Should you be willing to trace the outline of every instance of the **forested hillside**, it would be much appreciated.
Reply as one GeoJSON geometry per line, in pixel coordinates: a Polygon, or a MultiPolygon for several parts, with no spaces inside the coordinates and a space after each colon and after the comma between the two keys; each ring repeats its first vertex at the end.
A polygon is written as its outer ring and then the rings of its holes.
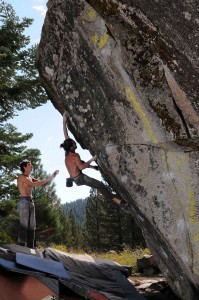
{"type": "Polygon", "coordinates": [[[85,221],[85,215],[86,209],[87,199],[77,199],[77,200],[72,202],[63,204],[62,207],[65,211],[68,217],[69,217],[70,213],[70,210],[74,211],[73,212],[77,223],[82,226],[84,221],[85,221]]]}
{"type": "Polygon", "coordinates": [[[81,236],[84,249],[94,251],[107,251],[111,249],[117,250],[121,250],[126,247],[130,248],[134,248],[138,246],[146,246],[140,228],[136,224],[131,215],[124,209],[122,210],[112,202],[108,201],[96,190],[91,190],[90,195],[87,199],[79,199],[73,202],[63,204],[61,208],[65,211],[68,218],[73,229],[73,236],[77,236],[79,241],[80,236],[81,236]]]}

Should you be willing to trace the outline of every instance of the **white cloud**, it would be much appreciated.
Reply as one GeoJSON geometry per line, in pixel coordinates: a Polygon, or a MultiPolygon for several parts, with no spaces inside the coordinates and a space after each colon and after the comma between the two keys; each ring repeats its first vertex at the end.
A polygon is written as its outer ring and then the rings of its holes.
{"type": "Polygon", "coordinates": [[[38,10],[36,11],[41,12],[42,15],[44,16],[45,15],[47,10],[46,9],[44,6],[33,6],[33,9],[38,10]]]}

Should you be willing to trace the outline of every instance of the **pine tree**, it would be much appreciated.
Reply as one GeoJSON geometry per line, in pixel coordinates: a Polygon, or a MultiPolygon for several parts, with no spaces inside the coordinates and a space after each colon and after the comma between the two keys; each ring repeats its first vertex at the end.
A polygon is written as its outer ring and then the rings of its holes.
{"type": "Polygon", "coordinates": [[[17,242],[16,241],[17,236],[18,232],[18,215],[16,209],[16,201],[14,200],[3,200],[5,201],[0,201],[0,244],[13,243],[17,242]]]}
{"type": "Polygon", "coordinates": [[[117,251],[122,250],[123,241],[122,228],[122,221],[120,208],[112,202],[107,202],[109,201],[105,200],[103,202],[104,209],[106,212],[102,223],[101,226],[103,226],[103,230],[104,234],[102,239],[103,251],[115,250],[117,251]]]}
{"type": "Polygon", "coordinates": [[[14,199],[18,198],[18,192],[15,184],[13,183],[19,173],[19,162],[28,157],[29,159],[38,160],[40,155],[40,151],[36,149],[28,149],[24,144],[33,134],[29,134],[23,135],[16,130],[16,127],[10,124],[8,124],[3,128],[0,127],[0,141],[1,139],[0,146],[0,201],[7,199],[14,199]]]}
{"type": "Polygon", "coordinates": [[[76,249],[79,250],[83,249],[84,239],[82,227],[78,224],[77,225],[77,232],[76,245],[76,249]]]}
{"type": "Polygon", "coordinates": [[[101,236],[103,233],[101,224],[104,217],[106,213],[104,209],[103,208],[103,195],[99,194],[97,190],[92,189],[89,196],[87,201],[86,212],[86,219],[85,224],[87,235],[88,241],[87,239],[87,244],[90,248],[93,251],[98,250],[98,252],[101,248],[101,236]]]}
{"type": "Polygon", "coordinates": [[[91,190],[90,196],[87,201],[86,212],[86,217],[84,231],[84,248],[88,250],[95,251],[108,251],[112,250],[121,251],[124,247],[128,247],[133,248],[139,245],[145,245],[144,239],[141,232],[140,228],[136,224],[131,215],[121,210],[121,208],[116,205],[112,202],[106,200],[99,192],[95,190],[91,190]]]}
{"type": "Polygon", "coordinates": [[[15,178],[19,163],[26,155],[26,148],[23,144],[32,137],[32,134],[27,134],[23,135],[17,131],[13,125],[5,123],[16,114],[20,110],[37,107],[47,101],[47,96],[39,80],[39,75],[35,65],[35,56],[36,48],[35,46],[28,48],[27,47],[30,41],[29,37],[24,35],[24,30],[31,25],[33,20],[28,18],[24,18],[20,21],[11,5],[1,0],[0,1],[0,200],[10,199],[12,194],[16,194],[16,190],[12,182],[15,178]]]}
{"type": "Polygon", "coordinates": [[[69,219],[71,226],[71,242],[70,240],[71,248],[74,249],[75,249],[77,244],[77,227],[74,214],[72,209],[71,208],[69,215],[69,219]]]}
{"type": "Polygon", "coordinates": [[[141,229],[136,223],[133,217],[129,214],[125,214],[125,212],[121,212],[122,224],[121,228],[122,232],[124,246],[131,247],[129,248],[133,249],[139,246],[144,247],[146,247],[146,243],[143,236],[141,229]]]}
{"type": "Polygon", "coordinates": [[[66,214],[65,210],[60,206],[59,211],[59,218],[61,226],[61,227],[58,233],[54,238],[53,241],[57,244],[63,245],[68,249],[70,249],[71,245],[72,234],[71,229],[71,225],[69,219],[66,214]]]}
{"type": "Polygon", "coordinates": [[[38,72],[35,66],[35,60],[36,46],[34,46],[27,48],[30,41],[29,37],[25,36],[23,32],[33,23],[33,19],[25,18],[21,21],[16,15],[12,6],[0,0],[0,123],[14,116],[17,111],[25,109],[29,107],[34,108],[47,101],[47,96],[41,85],[38,72]]]}

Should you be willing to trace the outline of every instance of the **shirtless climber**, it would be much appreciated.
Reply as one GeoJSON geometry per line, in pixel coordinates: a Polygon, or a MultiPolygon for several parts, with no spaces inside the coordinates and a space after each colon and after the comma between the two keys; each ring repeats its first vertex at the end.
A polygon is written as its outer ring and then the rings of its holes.
{"type": "Polygon", "coordinates": [[[81,161],[80,155],[77,153],[75,151],[77,147],[75,141],[69,137],[68,133],[67,124],[67,114],[68,113],[64,112],[63,117],[63,129],[65,140],[60,146],[61,147],[65,150],[65,164],[71,178],[73,179],[77,186],[84,185],[85,185],[98,190],[104,197],[106,199],[112,201],[121,206],[126,207],[128,206],[128,203],[115,197],[115,195],[101,182],[84,174],[82,170],[89,167],[96,168],[96,166],[91,166],[91,163],[96,160],[96,155],[86,162],[81,161]]]}

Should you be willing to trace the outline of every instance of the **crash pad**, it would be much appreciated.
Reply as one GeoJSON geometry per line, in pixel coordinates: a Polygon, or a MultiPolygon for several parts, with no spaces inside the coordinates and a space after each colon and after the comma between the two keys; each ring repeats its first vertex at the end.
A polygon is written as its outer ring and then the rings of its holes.
{"type": "Polygon", "coordinates": [[[18,265],[30,268],[31,269],[43,272],[56,277],[59,278],[66,280],[70,280],[71,278],[68,272],[65,268],[62,263],[55,261],[38,257],[39,256],[33,256],[21,253],[16,253],[16,261],[17,265],[18,265]]]}

